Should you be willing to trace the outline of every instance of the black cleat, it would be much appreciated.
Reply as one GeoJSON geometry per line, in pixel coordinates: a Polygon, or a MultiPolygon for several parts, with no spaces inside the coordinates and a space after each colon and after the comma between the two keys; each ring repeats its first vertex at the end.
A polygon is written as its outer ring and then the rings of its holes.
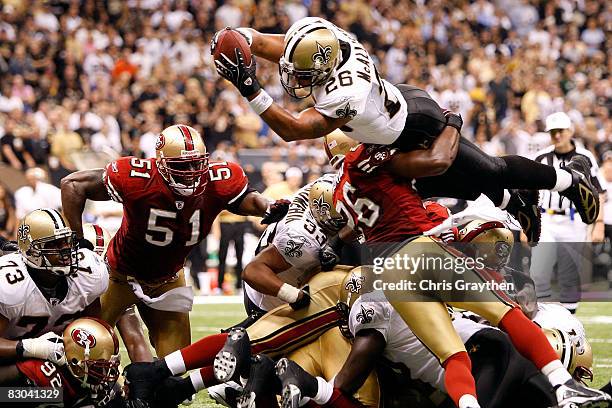
{"type": "Polygon", "coordinates": [[[539,205],[539,190],[510,190],[511,197],[506,209],[520,224],[531,245],[535,245],[539,242],[541,231],[541,213],[539,205]]]}
{"type": "Polygon", "coordinates": [[[244,389],[236,383],[232,381],[226,383],[220,384],[207,388],[207,390],[209,397],[219,404],[228,407],[233,408],[237,408],[237,400],[244,389]]]}
{"type": "Polygon", "coordinates": [[[171,373],[163,359],[159,359],[154,362],[137,362],[129,364],[124,370],[125,382],[129,389],[129,398],[133,399],[150,400],[154,393],[156,388],[162,381],[171,376],[171,373]]]}
{"type": "Polygon", "coordinates": [[[232,380],[242,384],[242,380],[247,378],[250,370],[251,353],[250,342],[246,329],[239,327],[232,329],[229,333],[224,346],[216,355],[213,363],[214,375],[217,380],[223,383],[232,380]]]}
{"type": "Polygon", "coordinates": [[[297,408],[304,404],[300,404],[303,398],[314,398],[318,390],[318,384],[317,379],[305,371],[296,363],[286,358],[281,358],[276,365],[276,376],[280,379],[282,387],[281,398],[281,408],[297,408]]]}
{"type": "Polygon", "coordinates": [[[612,398],[607,394],[601,391],[592,389],[584,386],[576,381],[572,379],[565,383],[556,387],[555,392],[558,402],[558,408],[609,408],[612,404],[612,398]]]}
{"type": "Polygon", "coordinates": [[[598,192],[592,182],[591,169],[588,159],[582,156],[575,155],[564,168],[572,174],[572,186],[560,193],[572,201],[584,224],[591,224],[595,222],[598,216],[600,208],[599,197],[598,192]]]}
{"type": "Polygon", "coordinates": [[[267,395],[275,396],[281,389],[280,383],[275,374],[275,362],[269,357],[262,354],[258,354],[251,359],[251,364],[249,376],[247,383],[237,401],[238,408],[255,408],[255,401],[258,396],[267,395]]]}

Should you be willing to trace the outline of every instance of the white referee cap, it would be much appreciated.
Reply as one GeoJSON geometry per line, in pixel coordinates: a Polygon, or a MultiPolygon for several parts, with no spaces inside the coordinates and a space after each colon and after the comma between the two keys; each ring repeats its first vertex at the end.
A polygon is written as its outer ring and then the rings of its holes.
{"type": "Polygon", "coordinates": [[[545,131],[548,132],[554,129],[571,129],[571,119],[566,113],[562,112],[556,112],[547,116],[545,122],[546,126],[545,131]]]}

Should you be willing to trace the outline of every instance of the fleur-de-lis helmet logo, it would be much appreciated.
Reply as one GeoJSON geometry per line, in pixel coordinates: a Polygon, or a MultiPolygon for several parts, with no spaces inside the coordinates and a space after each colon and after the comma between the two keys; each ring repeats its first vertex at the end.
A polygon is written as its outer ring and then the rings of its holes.
{"type": "Polygon", "coordinates": [[[313,62],[318,63],[322,65],[327,65],[330,61],[332,50],[331,45],[323,46],[317,42],[316,42],[317,51],[311,57],[313,62]]]}
{"type": "Polygon", "coordinates": [[[26,241],[28,238],[30,231],[30,226],[27,224],[23,224],[18,228],[17,235],[19,240],[22,241],[26,241]]]}
{"type": "Polygon", "coordinates": [[[331,206],[324,200],[323,193],[321,193],[321,194],[318,198],[313,201],[312,206],[314,210],[315,211],[322,217],[328,216],[329,218],[330,214],[331,206]]]}

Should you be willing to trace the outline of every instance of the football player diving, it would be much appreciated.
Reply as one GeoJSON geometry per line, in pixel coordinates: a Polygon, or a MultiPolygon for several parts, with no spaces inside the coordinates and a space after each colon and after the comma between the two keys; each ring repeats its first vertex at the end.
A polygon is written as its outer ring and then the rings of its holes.
{"type": "MultiPolygon", "coordinates": [[[[278,64],[282,85],[289,95],[298,98],[313,97],[314,105],[295,116],[278,104],[262,89],[257,79],[255,57],[247,67],[242,52],[236,49],[235,63],[223,54],[215,61],[218,74],[232,82],[256,112],[285,141],[320,138],[339,128],[353,139],[365,143],[386,145],[406,153],[404,161],[398,163],[398,171],[410,173],[421,197],[450,197],[474,200],[483,192],[499,207],[512,213],[521,224],[530,242],[538,242],[540,230],[540,217],[537,189],[558,191],[573,202],[583,221],[589,225],[596,220],[599,209],[598,196],[591,182],[588,163],[582,158],[573,158],[564,169],[556,169],[519,156],[491,157],[459,134],[462,123],[460,116],[443,114],[442,110],[425,91],[406,85],[394,85],[381,78],[367,50],[346,31],[321,18],[307,17],[295,22],[285,35],[264,34],[249,28],[236,29],[246,38],[254,55],[278,64]]],[[[214,54],[218,32],[211,44],[214,54]]]]}
{"type": "Polygon", "coordinates": [[[163,130],[156,141],[156,158],[148,159],[124,157],[110,163],[104,168],[76,172],[64,178],[61,184],[63,209],[69,222],[80,240],[83,235],[81,217],[86,200],[113,200],[123,204],[124,214],[121,227],[111,241],[106,258],[111,268],[109,288],[102,298],[102,319],[114,325],[125,310],[133,304],[141,302],[149,307],[141,310],[142,317],[150,332],[150,338],[158,356],[162,357],[189,344],[191,339],[189,316],[193,301],[193,291],[186,286],[183,270],[184,259],[193,247],[206,237],[216,216],[224,209],[238,214],[264,217],[263,224],[278,221],[287,211],[286,201],[271,202],[249,187],[247,178],[242,168],[236,163],[216,161],[210,162],[202,137],[195,129],[184,125],[173,125],[163,130]]]}

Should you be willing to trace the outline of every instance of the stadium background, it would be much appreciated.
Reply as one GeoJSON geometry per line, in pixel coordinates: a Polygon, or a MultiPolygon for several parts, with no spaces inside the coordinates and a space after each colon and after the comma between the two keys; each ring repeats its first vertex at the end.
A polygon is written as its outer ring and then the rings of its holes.
{"type": "MultiPolygon", "coordinates": [[[[215,73],[209,47],[213,32],[226,26],[249,26],[267,33],[284,33],[293,22],[306,15],[323,16],[356,35],[374,58],[383,76],[393,83],[409,83],[426,89],[441,105],[462,114],[465,122],[464,133],[490,154],[518,154],[529,156],[551,142],[543,127],[543,119],[552,112],[565,110],[572,119],[577,140],[593,151],[605,171],[604,176],[612,183],[612,155],[604,162],[603,155],[612,149],[612,122],[609,118],[612,92],[609,73],[612,66],[612,2],[589,0],[408,1],[381,0],[321,1],[183,0],[35,1],[2,0],[0,23],[0,236],[14,237],[17,218],[37,206],[60,206],[56,187],[63,176],[78,169],[97,167],[120,155],[153,156],[156,133],[172,123],[187,123],[200,131],[213,158],[241,162],[253,187],[275,199],[287,195],[328,169],[319,141],[284,142],[265,125],[232,87],[215,73]]],[[[218,293],[219,246],[225,250],[230,239],[246,236],[243,262],[248,261],[260,230],[255,221],[224,215],[210,238],[191,256],[192,271],[201,285],[200,294],[218,293]]],[[[610,378],[612,363],[612,307],[605,303],[582,304],[579,312],[593,341],[597,386],[610,378]]],[[[194,339],[242,319],[240,306],[196,305],[193,314],[194,339]]],[[[275,65],[259,60],[257,76],[270,95],[295,113],[311,102],[291,100],[282,90],[275,65]]],[[[121,208],[110,202],[88,206],[86,217],[112,230],[118,228],[121,208]]],[[[227,294],[235,293],[235,278],[228,277],[222,291],[227,294]]],[[[228,270],[237,269],[234,249],[229,249],[228,270]]]]}

